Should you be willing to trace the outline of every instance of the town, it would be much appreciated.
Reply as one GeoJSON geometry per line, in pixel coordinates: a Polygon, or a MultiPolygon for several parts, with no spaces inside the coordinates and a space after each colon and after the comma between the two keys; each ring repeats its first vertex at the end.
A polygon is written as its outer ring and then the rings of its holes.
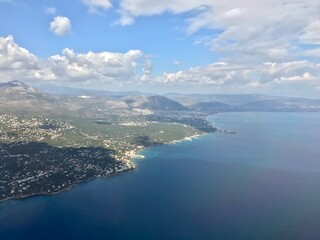
{"type": "Polygon", "coordinates": [[[100,177],[107,177],[125,172],[136,168],[132,159],[143,157],[137,152],[147,146],[169,143],[175,143],[181,140],[188,139],[203,133],[217,131],[206,119],[204,114],[192,112],[178,112],[154,111],[134,109],[135,110],[99,111],[82,117],[74,116],[41,116],[4,114],[0,115],[0,172],[2,177],[0,181],[0,201],[13,198],[21,198],[41,194],[53,194],[68,189],[77,183],[100,177]]]}

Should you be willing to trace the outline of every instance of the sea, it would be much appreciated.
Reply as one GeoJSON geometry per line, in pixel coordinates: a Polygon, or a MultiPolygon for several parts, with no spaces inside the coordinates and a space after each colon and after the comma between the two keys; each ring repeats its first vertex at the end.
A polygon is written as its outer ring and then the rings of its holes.
{"type": "Polygon", "coordinates": [[[275,113],[245,112],[243,113],[221,113],[207,117],[217,128],[236,132],[236,134],[210,133],[190,141],[174,144],[151,147],[140,152],[145,158],[135,160],[137,166],[136,170],[115,177],[93,180],[76,186],[71,190],[52,196],[40,196],[19,200],[11,200],[0,203],[0,240],[76,239],[103,240],[261,240],[296,240],[320,240],[320,113],[275,113]]]}

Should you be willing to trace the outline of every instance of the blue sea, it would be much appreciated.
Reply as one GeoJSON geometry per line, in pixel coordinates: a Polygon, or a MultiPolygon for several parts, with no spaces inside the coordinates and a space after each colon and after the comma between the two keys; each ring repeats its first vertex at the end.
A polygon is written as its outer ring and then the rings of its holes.
{"type": "Polygon", "coordinates": [[[0,203],[0,240],[15,239],[41,239],[140,240],[182,240],[186,239],[203,240],[241,240],[262,239],[320,240],[320,113],[254,113],[226,113],[213,115],[208,118],[219,128],[238,132],[234,134],[224,134],[218,133],[208,134],[190,142],[152,147],[141,152],[146,157],[142,160],[136,160],[137,170],[126,174],[106,179],[99,179],[78,185],[71,190],[52,196],[42,196],[0,203]]]}

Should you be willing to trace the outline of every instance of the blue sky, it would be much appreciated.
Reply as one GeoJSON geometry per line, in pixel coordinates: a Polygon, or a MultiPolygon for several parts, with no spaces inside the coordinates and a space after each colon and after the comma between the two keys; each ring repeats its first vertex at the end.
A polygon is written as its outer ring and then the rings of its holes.
{"type": "MultiPolygon", "coordinates": [[[[78,52],[86,52],[90,51],[99,52],[107,51],[112,52],[126,52],[132,49],[138,49],[142,51],[146,54],[152,56],[154,63],[155,73],[160,73],[164,71],[173,71],[197,65],[202,65],[209,64],[217,60],[217,56],[208,50],[205,46],[194,44],[197,40],[197,36],[186,36],[184,29],[186,27],[184,21],[184,16],[168,14],[159,15],[152,17],[143,17],[139,19],[132,25],[123,27],[115,24],[119,15],[114,11],[100,12],[97,14],[90,13],[85,5],[80,1],[38,1],[29,1],[16,1],[17,4],[1,4],[0,16],[1,22],[11,24],[1,24],[0,35],[2,36],[13,35],[16,42],[37,56],[44,58],[60,53],[63,48],[70,48],[78,52]],[[52,20],[54,15],[60,16],[67,16],[72,23],[72,32],[64,37],[57,37],[48,29],[48,25],[52,20]],[[56,14],[45,14],[44,12],[47,7],[56,7],[56,14]],[[181,66],[174,65],[174,60],[181,62],[181,66]]],[[[201,37],[202,33],[197,34],[201,37]]]]}
{"type": "Polygon", "coordinates": [[[224,1],[192,0],[187,2],[180,0],[165,1],[129,0],[110,1],[106,0],[40,0],[29,1],[19,0],[0,0],[0,82],[16,79],[39,84],[51,84],[111,90],[137,90],[157,92],[250,93],[263,93],[277,95],[320,97],[320,2],[313,0],[302,1],[296,0],[258,0],[254,2],[247,0],[242,1],[228,0],[224,1]]]}

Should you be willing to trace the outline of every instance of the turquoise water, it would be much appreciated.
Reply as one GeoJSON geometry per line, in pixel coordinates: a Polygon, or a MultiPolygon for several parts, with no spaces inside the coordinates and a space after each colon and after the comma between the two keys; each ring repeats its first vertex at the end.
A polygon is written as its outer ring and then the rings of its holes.
{"type": "Polygon", "coordinates": [[[8,201],[0,204],[0,239],[113,239],[117,240],[134,239],[205,239],[220,240],[279,239],[320,239],[320,113],[225,113],[208,117],[217,127],[238,132],[234,135],[220,134],[209,134],[191,142],[186,142],[174,145],[157,146],[143,151],[146,156],[145,160],[137,160],[137,170],[126,174],[108,179],[99,179],[79,185],[69,191],[53,196],[34,197],[22,200],[8,201]]]}

